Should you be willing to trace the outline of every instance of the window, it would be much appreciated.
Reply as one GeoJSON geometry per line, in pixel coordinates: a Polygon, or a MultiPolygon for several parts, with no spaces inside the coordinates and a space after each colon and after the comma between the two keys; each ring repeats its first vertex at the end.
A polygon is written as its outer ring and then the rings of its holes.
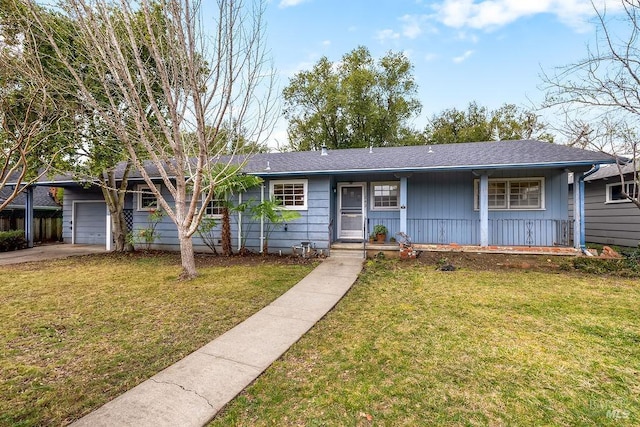
{"type": "MultiPolygon", "coordinates": [[[[489,179],[488,188],[488,202],[489,210],[523,210],[544,209],[544,178],[528,178],[526,179],[489,179]]],[[[479,181],[477,178],[474,182],[474,209],[479,210],[479,181]]]]}
{"type": "MultiPolygon", "coordinates": [[[[140,211],[147,211],[156,209],[158,206],[157,198],[151,191],[149,186],[145,185],[137,185],[137,209],[140,211]]],[[[157,186],[158,190],[160,190],[160,186],[157,186]]]]}
{"type": "Polygon", "coordinates": [[[371,190],[372,210],[397,210],[399,207],[399,182],[375,182],[371,184],[371,190]]]}
{"type": "Polygon", "coordinates": [[[307,191],[308,181],[305,179],[301,180],[270,181],[270,194],[272,198],[281,202],[283,207],[293,210],[307,210],[307,191]]]}
{"type": "Polygon", "coordinates": [[[215,217],[219,218],[222,217],[224,205],[225,205],[225,201],[222,199],[212,199],[205,208],[205,215],[209,217],[215,217]]]}
{"type": "MultiPolygon", "coordinates": [[[[621,183],[616,183],[612,184],[607,184],[606,189],[606,203],[620,203],[629,202],[631,201],[622,194],[623,184],[621,183]]],[[[635,182],[625,182],[624,185],[627,194],[635,198],[638,198],[640,193],[638,188],[635,184],[635,182]]]]}

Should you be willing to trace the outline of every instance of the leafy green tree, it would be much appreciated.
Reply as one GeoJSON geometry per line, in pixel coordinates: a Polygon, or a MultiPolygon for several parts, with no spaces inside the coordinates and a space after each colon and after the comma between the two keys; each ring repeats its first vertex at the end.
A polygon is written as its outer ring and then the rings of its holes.
{"type": "Polygon", "coordinates": [[[9,1],[0,0],[0,189],[5,188],[10,181],[13,185],[9,191],[5,191],[6,197],[0,201],[0,211],[9,204],[20,192],[57,166],[63,163],[70,150],[70,131],[74,126],[74,116],[65,108],[68,98],[65,88],[57,83],[56,77],[63,71],[60,63],[48,57],[48,46],[38,45],[32,47],[32,40],[22,37],[20,22],[16,17],[14,3],[9,1]],[[37,75],[33,76],[33,70],[38,70],[37,75]]]}
{"type": "Polygon", "coordinates": [[[553,137],[545,131],[547,126],[539,118],[535,113],[518,107],[513,104],[505,104],[497,110],[491,111],[484,106],[480,106],[475,102],[470,102],[465,112],[454,108],[446,110],[432,117],[425,130],[425,141],[430,144],[441,144],[498,140],[538,139],[553,142],[553,137]]]}
{"type": "Polygon", "coordinates": [[[417,134],[408,125],[410,119],[420,113],[421,105],[416,97],[417,87],[412,73],[413,67],[405,54],[389,52],[377,61],[372,58],[368,49],[360,46],[342,57],[336,64],[323,57],[308,71],[302,71],[293,77],[283,92],[285,109],[284,113],[289,122],[288,130],[291,150],[318,150],[323,144],[334,149],[357,147],[405,145],[417,142],[417,134]]]}

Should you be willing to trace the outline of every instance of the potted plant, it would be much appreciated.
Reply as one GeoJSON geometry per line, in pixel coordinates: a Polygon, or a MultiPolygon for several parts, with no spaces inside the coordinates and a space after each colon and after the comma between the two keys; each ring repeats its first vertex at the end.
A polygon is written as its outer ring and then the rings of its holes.
{"type": "Polygon", "coordinates": [[[384,243],[386,239],[386,236],[388,232],[387,228],[383,225],[382,224],[378,224],[374,226],[373,230],[373,234],[375,234],[376,235],[377,243],[384,243]]]}
{"type": "Polygon", "coordinates": [[[373,233],[371,233],[369,237],[369,242],[370,244],[374,243],[374,242],[376,239],[376,235],[373,233]]]}

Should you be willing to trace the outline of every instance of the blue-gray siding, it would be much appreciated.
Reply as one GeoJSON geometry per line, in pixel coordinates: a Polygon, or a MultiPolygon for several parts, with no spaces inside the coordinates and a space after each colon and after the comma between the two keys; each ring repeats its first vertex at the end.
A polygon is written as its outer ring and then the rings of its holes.
{"type": "MultiPolygon", "coordinates": [[[[479,211],[474,209],[474,180],[478,178],[468,170],[464,172],[415,173],[407,177],[407,231],[415,243],[438,243],[479,244],[479,211]]],[[[337,196],[336,188],[339,183],[365,182],[368,230],[377,224],[385,224],[389,230],[389,238],[400,231],[400,210],[378,211],[372,210],[370,193],[373,182],[400,180],[392,174],[376,174],[308,177],[295,177],[299,179],[308,179],[308,208],[299,212],[302,217],[274,230],[269,238],[269,251],[288,253],[303,241],[311,242],[316,248],[326,250],[337,235],[336,225],[337,196]]],[[[535,170],[493,171],[491,178],[520,178],[543,177],[545,181],[545,208],[540,210],[489,211],[489,245],[543,245],[566,244],[561,237],[568,219],[568,205],[567,174],[561,170],[540,169],[535,170]]],[[[103,200],[99,190],[71,189],[65,193],[65,214],[64,235],[66,242],[71,238],[70,207],[74,200],[103,200]]],[[[176,227],[167,216],[155,228],[159,238],[151,247],[159,249],[175,250],[179,248],[176,227]]],[[[246,247],[256,252],[260,251],[260,221],[243,214],[242,227],[246,247]]],[[[149,212],[137,210],[136,194],[128,194],[127,199],[127,209],[131,209],[134,236],[149,225],[149,212]]],[[[242,195],[243,202],[250,200],[259,202],[262,194],[269,198],[269,180],[265,180],[263,187],[256,187],[242,195]]],[[[234,250],[238,248],[238,215],[233,213],[231,224],[234,250]]],[[[194,246],[197,251],[210,251],[196,233],[194,237],[194,246]]],[[[163,185],[162,194],[170,201],[170,197],[163,185]]],[[[216,232],[219,237],[219,224],[216,232]]],[[[135,191],[133,183],[130,188],[135,191]]]]}

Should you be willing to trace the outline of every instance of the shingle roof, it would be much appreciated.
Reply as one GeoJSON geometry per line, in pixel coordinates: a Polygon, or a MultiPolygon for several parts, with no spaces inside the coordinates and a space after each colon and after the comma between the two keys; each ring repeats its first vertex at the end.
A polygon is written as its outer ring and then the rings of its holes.
{"type": "Polygon", "coordinates": [[[346,149],[330,151],[323,157],[319,151],[258,154],[252,157],[245,168],[246,172],[264,175],[304,173],[308,174],[340,172],[387,171],[450,170],[487,169],[505,167],[552,167],[589,166],[595,163],[609,163],[614,161],[613,157],[602,153],[534,140],[521,140],[517,141],[502,141],[419,146],[375,148],[346,149]],[[266,171],[267,163],[271,171],[266,171]]]}
{"type": "MultiPolygon", "coordinates": [[[[49,193],[49,187],[42,187],[38,186],[34,188],[34,207],[39,208],[50,208],[61,209],[60,205],[56,203],[49,193]]],[[[22,192],[10,203],[9,207],[24,207],[26,202],[26,195],[22,192]]],[[[3,200],[10,195],[11,192],[7,187],[0,189],[0,199],[3,200]]]]}
{"type": "MultiPolygon", "coordinates": [[[[585,177],[585,181],[591,181],[610,177],[619,175],[619,171],[618,167],[614,164],[610,164],[601,166],[599,170],[586,178],[585,177]]],[[[624,174],[629,174],[633,172],[633,163],[629,163],[621,167],[624,174]]]]}
{"type": "MultiPolygon", "coordinates": [[[[260,153],[251,156],[244,167],[246,173],[263,176],[294,175],[307,175],[337,173],[352,173],[376,171],[398,172],[491,169],[507,167],[512,168],[543,167],[577,167],[588,168],[595,163],[613,163],[615,158],[606,154],[546,142],[531,140],[519,140],[435,145],[431,146],[415,146],[332,150],[325,157],[318,151],[275,153],[260,153]]],[[[69,176],[58,176],[41,182],[74,182],[69,176]]],[[[158,176],[157,169],[149,161],[146,167],[151,176],[158,176]]],[[[135,171],[130,174],[130,179],[141,179],[139,172],[135,171]]],[[[121,177],[123,165],[117,168],[116,176],[121,177]]],[[[244,157],[238,157],[232,161],[241,162],[244,157]]]]}

